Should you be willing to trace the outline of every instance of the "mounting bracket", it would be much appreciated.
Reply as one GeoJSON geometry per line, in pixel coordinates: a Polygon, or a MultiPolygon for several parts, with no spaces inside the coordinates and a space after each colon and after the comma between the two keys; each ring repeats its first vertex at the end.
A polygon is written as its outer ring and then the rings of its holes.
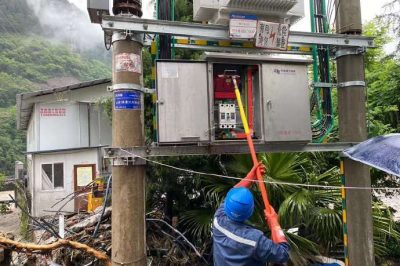
{"type": "Polygon", "coordinates": [[[107,90],[111,92],[115,90],[133,90],[140,91],[144,93],[153,94],[155,93],[155,89],[151,89],[142,87],[141,85],[130,83],[120,83],[118,84],[114,84],[110,86],[107,87],[107,90]]]}
{"type": "Polygon", "coordinates": [[[337,88],[341,88],[350,87],[356,86],[365,87],[366,85],[365,81],[348,81],[344,82],[338,83],[337,88]]]}
{"type": "Polygon", "coordinates": [[[357,55],[365,53],[366,49],[363,47],[350,47],[352,48],[347,48],[341,49],[336,51],[334,57],[335,60],[341,57],[351,55],[357,55]]]}

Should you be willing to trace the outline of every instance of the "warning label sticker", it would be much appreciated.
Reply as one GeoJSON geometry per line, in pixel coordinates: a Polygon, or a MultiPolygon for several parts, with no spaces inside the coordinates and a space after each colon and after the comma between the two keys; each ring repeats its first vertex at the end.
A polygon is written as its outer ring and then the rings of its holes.
{"type": "Polygon", "coordinates": [[[142,72],[142,65],[141,58],[139,55],[132,53],[120,53],[115,56],[115,68],[116,72],[132,72],[141,74],[142,72]]]}
{"type": "Polygon", "coordinates": [[[230,16],[229,25],[229,34],[231,39],[254,39],[256,32],[257,20],[256,16],[250,15],[231,14],[230,16]]]}
{"type": "Polygon", "coordinates": [[[162,78],[177,78],[179,77],[178,68],[178,64],[174,63],[168,63],[166,64],[162,64],[161,69],[161,74],[162,78]]]}
{"type": "Polygon", "coordinates": [[[289,24],[282,24],[264,21],[258,21],[257,25],[256,38],[255,46],[259,48],[271,49],[280,50],[287,50],[288,43],[289,29],[289,24]]]}

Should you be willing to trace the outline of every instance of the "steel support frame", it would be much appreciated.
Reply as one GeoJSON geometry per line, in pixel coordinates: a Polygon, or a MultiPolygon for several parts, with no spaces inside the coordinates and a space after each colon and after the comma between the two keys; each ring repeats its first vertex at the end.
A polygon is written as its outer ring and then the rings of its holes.
{"type": "MultiPolygon", "coordinates": [[[[155,34],[165,34],[175,36],[179,36],[199,38],[203,38],[209,40],[230,40],[228,26],[202,24],[172,21],[166,21],[145,19],[130,17],[104,16],[102,20],[102,27],[105,32],[124,31],[131,31],[136,33],[155,34]]],[[[374,47],[373,37],[369,37],[353,35],[339,34],[314,33],[306,32],[291,31],[289,35],[289,45],[300,44],[310,45],[313,44],[347,47],[374,47]]]]}
{"type": "MultiPolygon", "coordinates": [[[[136,157],[134,155],[145,158],[150,157],[176,156],[191,155],[203,155],[210,154],[208,155],[225,154],[245,154],[249,153],[248,147],[246,143],[237,144],[233,145],[228,143],[226,144],[194,145],[158,146],[138,147],[134,147],[123,149],[110,147],[104,148],[104,157],[111,159],[136,157]]],[[[265,152],[269,153],[282,152],[341,152],[345,149],[353,146],[359,143],[355,142],[341,142],[337,143],[314,144],[278,143],[255,143],[255,149],[257,153],[265,152]]]]}
{"type": "Polygon", "coordinates": [[[312,53],[310,52],[296,51],[280,51],[270,50],[258,48],[249,47],[249,48],[240,47],[228,46],[230,47],[216,46],[210,46],[204,45],[204,46],[188,44],[175,44],[175,48],[187,49],[198,50],[210,51],[219,52],[246,53],[245,52],[249,53],[266,54],[280,54],[301,55],[308,55],[312,53]]]}

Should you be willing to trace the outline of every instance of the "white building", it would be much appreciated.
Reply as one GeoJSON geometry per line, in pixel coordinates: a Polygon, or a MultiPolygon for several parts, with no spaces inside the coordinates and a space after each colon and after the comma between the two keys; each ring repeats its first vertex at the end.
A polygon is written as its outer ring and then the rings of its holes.
{"type": "MultiPolygon", "coordinates": [[[[59,210],[60,204],[52,208],[53,204],[64,197],[81,189],[93,180],[97,174],[109,171],[103,161],[101,148],[111,144],[111,121],[99,102],[110,96],[107,87],[110,83],[110,79],[105,79],[76,84],[64,87],[21,94],[17,95],[17,129],[27,130],[27,161],[28,187],[32,197],[31,211],[33,216],[49,215],[53,211],[59,210]]],[[[86,209],[87,196],[83,196],[69,202],[62,210],[70,212],[86,209]]]]}

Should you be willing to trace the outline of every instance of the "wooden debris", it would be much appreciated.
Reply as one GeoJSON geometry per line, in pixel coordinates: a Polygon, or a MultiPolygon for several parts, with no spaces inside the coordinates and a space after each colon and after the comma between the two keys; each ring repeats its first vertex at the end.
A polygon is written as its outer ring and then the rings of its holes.
{"type": "MultiPolygon", "coordinates": [[[[74,232],[78,232],[82,230],[91,226],[94,226],[99,220],[101,216],[101,212],[88,217],[88,218],[76,224],[71,226],[70,229],[74,231],[74,232]]],[[[107,207],[105,210],[103,217],[103,219],[107,218],[111,216],[112,208],[113,207],[107,207]]]]}
{"type": "Polygon", "coordinates": [[[83,251],[106,263],[106,265],[111,265],[111,262],[108,256],[104,253],[96,250],[92,248],[87,245],[77,242],[63,239],[59,239],[55,242],[50,244],[44,245],[40,245],[29,243],[23,243],[6,238],[0,236],[0,245],[5,246],[13,250],[17,249],[18,250],[27,252],[36,251],[46,251],[50,252],[61,247],[65,247],[66,246],[74,249],[83,251]]]}
{"type": "MultiPolygon", "coordinates": [[[[110,265],[111,250],[112,246],[111,235],[111,217],[112,207],[107,207],[102,218],[101,215],[102,208],[96,209],[94,213],[90,214],[86,213],[79,213],[65,216],[65,240],[59,240],[47,231],[39,230],[37,237],[40,245],[19,243],[25,246],[8,245],[2,242],[0,237],[0,247],[13,248],[17,252],[21,253],[19,257],[35,260],[38,265],[90,265],[95,266],[110,265]],[[101,216],[101,222],[96,237],[92,237],[96,226],[101,216]],[[42,247],[35,250],[25,248],[26,246],[31,247],[42,247]],[[76,247],[91,247],[90,252],[86,249],[76,247]],[[75,243],[80,246],[75,245],[71,246],[70,243],[75,243]]],[[[178,234],[176,230],[165,224],[162,220],[162,215],[155,212],[153,212],[147,223],[147,244],[148,260],[154,265],[190,265],[195,266],[208,264],[203,258],[199,258],[199,256],[185,240],[183,236],[178,234]]],[[[46,221],[51,224],[58,225],[58,215],[46,217],[46,221]]],[[[19,261],[15,265],[29,265],[19,261]]],[[[204,255],[204,250],[201,250],[200,254],[204,255]]],[[[4,234],[4,238],[9,239],[4,234]]]]}

